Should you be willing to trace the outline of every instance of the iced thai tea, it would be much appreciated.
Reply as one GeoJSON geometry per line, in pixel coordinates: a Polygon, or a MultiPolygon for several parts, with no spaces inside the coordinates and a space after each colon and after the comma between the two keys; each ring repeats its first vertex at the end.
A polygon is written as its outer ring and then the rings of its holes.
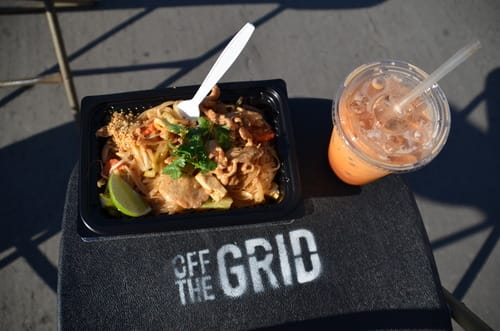
{"type": "Polygon", "coordinates": [[[449,107],[445,95],[437,84],[401,108],[397,103],[421,81],[427,77],[426,73],[411,64],[399,61],[384,61],[361,66],[352,72],[339,90],[332,111],[334,126],[328,152],[330,165],[340,179],[349,184],[356,185],[363,185],[391,173],[415,170],[431,161],[441,150],[448,136],[450,121],[449,107]]]}

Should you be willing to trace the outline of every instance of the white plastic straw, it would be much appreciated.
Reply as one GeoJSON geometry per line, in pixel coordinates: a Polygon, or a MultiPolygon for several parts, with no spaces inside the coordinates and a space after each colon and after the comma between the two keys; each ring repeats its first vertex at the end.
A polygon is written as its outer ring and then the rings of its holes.
{"type": "Polygon", "coordinates": [[[472,42],[458,51],[449,59],[445,62],[428,77],[420,83],[404,98],[394,108],[399,112],[406,104],[414,99],[421,94],[426,90],[431,87],[447,74],[450,72],[467,59],[476,51],[481,47],[481,43],[477,40],[472,42]]]}

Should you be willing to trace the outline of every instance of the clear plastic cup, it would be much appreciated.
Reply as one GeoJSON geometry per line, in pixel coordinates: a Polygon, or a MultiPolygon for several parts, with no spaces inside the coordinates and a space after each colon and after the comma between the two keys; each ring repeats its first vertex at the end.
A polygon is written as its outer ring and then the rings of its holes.
{"type": "Polygon", "coordinates": [[[331,167],[339,178],[348,184],[357,185],[364,185],[391,173],[399,173],[413,171],[427,164],[438,155],[446,142],[450,127],[450,110],[445,94],[436,83],[402,108],[395,107],[401,99],[429,75],[412,64],[401,61],[387,60],[363,65],[354,70],[346,79],[338,91],[333,105],[332,116],[334,127],[331,137],[328,154],[331,167]]]}

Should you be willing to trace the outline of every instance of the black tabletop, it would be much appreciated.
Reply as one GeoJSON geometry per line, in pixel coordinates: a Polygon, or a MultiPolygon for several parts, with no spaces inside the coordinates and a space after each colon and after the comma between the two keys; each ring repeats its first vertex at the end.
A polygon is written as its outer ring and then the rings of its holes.
{"type": "Polygon", "coordinates": [[[441,286],[426,233],[412,194],[400,176],[389,176],[365,187],[353,187],[341,183],[329,169],[326,152],[331,126],[328,100],[292,99],[290,103],[293,115],[302,186],[302,198],[297,209],[288,220],[261,224],[154,234],[85,243],[78,234],[77,227],[81,225],[78,213],[78,189],[79,175],[75,168],[69,182],[62,228],[58,297],[60,329],[212,329],[301,328],[308,326],[343,329],[451,329],[450,320],[441,290],[441,286]],[[319,121],[315,123],[298,120],[313,111],[319,121]]]}

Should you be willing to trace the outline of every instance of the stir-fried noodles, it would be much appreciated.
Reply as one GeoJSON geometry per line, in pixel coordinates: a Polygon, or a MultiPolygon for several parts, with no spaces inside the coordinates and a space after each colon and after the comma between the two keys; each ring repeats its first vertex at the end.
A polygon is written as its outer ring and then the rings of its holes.
{"type": "Polygon", "coordinates": [[[116,172],[132,186],[150,205],[154,213],[176,213],[186,210],[210,208],[236,208],[256,205],[279,197],[279,188],[274,179],[279,166],[279,160],[272,142],[275,134],[260,112],[253,108],[242,104],[240,99],[235,105],[223,104],[219,99],[220,91],[216,86],[200,107],[202,116],[198,120],[190,121],[183,117],[177,108],[178,101],[168,101],[136,115],[131,113],[117,112],[113,113],[109,123],[97,132],[98,136],[107,138],[102,151],[103,170],[98,185],[103,188],[111,172],[116,172]]]}

